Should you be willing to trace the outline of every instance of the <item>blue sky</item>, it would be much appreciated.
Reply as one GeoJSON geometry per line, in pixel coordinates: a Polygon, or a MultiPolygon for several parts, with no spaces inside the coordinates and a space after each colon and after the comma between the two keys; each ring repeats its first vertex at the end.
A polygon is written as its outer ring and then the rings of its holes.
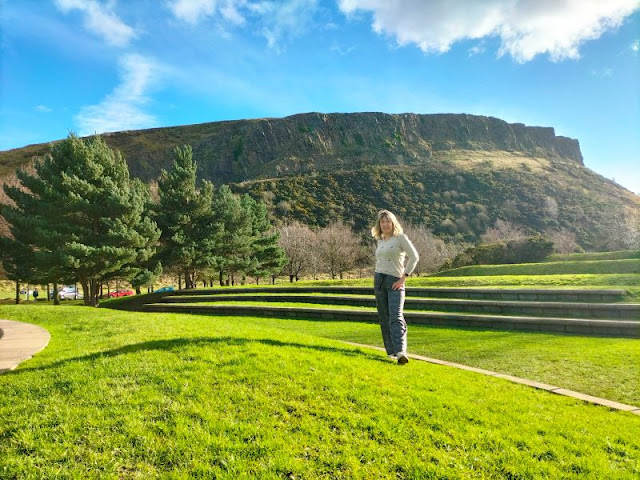
{"type": "Polygon", "coordinates": [[[1,22],[0,151],[63,138],[71,131],[84,134],[247,118],[278,117],[305,112],[466,113],[498,117],[509,122],[555,127],[556,134],[579,139],[586,166],[640,194],[640,0],[278,0],[0,0],[1,22]]]}

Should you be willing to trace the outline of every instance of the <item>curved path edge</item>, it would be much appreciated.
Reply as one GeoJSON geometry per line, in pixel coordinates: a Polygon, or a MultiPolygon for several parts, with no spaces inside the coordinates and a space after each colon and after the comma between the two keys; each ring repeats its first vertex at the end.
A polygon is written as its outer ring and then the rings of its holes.
{"type": "Polygon", "coordinates": [[[14,369],[21,363],[31,358],[46,347],[50,340],[50,333],[45,329],[37,325],[22,322],[0,319],[0,330],[2,333],[0,336],[0,374],[14,369]]]}
{"type": "MultiPolygon", "coordinates": [[[[452,367],[502,379],[521,384],[553,393],[574,398],[586,402],[603,406],[617,410],[626,411],[640,416],[640,407],[621,403],[577,392],[559,387],[501,373],[482,369],[461,364],[441,360],[414,354],[407,354],[410,358],[435,364],[452,367]]],[[[384,348],[375,346],[345,341],[343,342],[352,346],[378,350],[386,353],[384,348]]]]}

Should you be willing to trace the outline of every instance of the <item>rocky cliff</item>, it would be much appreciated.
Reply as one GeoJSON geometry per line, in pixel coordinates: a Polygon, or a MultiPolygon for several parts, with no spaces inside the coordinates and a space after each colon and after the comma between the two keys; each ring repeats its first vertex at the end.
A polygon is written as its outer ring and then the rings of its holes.
{"type": "MultiPolygon", "coordinates": [[[[555,135],[554,129],[546,127],[529,127],[519,123],[511,124],[497,118],[459,114],[438,114],[432,115],[368,113],[334,114],[308,113],[281,118],[231,121],[105,134],[107,144],[122,151],[134,175],[149,181],[156,178],[161,168],[169,168],[173,158],[173,149],[176,145],[191,144],[199,166],[200,176],[219,184],[292,174],[356,168],[365,165],[414,165],[428,163],[436,153],[455,150],[519,152],[531,156],[570,161],[583,166],[583,160],[577,140],[555,135]]],[[[44,144],[0,153],[0,165],[13,166],[27,162],[35,155],[43,155],[49,147],[44,144]]]]}

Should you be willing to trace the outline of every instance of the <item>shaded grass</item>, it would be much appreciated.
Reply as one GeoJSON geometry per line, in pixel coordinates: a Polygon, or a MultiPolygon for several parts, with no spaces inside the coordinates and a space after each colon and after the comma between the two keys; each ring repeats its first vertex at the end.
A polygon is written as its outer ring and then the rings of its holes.
{"type": "Polygon", "coordinates": [[[49,347],[16,370],[0,377],[0,478],[406,478],[633,478],[640,474],[640,418],[476,374],[414,361],[406,369],[387,362],[383,356],[312,335],[286,329],[299,322],[245,318],[135,313],[79,307],[0,307],[0,317],[37,322],[53,334],[49,347]]]}

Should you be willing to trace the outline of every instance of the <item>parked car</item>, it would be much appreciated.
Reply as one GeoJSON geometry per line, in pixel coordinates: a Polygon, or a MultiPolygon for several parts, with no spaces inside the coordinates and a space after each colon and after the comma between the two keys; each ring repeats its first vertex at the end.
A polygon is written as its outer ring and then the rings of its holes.
{"type": "Polygon", "coordinates": [[[154,294],[155,293],[169,292],[173,292],[175,290],[174,286],[166,286],[155,290],[154,294]]]}
{"type": "Polygon", "coordinates": [[[118,290],[111,292],[110,291],[107,295],[106,294],[107,298],[111,298],[127,296],[133,295],[136,293],[132,290],[128,289],[120,289],[122,290],[118,290]]]}
{"type": "Polygon", "coordinates": [[[60,300],[64,300],[83,299],[83,295],[77,291],[75,287],[64,287],[58,292],[58,296],[60,300]]]}

